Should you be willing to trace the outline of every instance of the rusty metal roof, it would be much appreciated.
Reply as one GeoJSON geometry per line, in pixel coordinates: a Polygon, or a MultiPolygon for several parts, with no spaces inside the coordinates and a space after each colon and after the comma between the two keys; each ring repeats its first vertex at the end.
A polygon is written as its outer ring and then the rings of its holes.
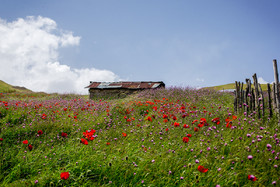
{"type": "Polygon", "coordinates": [[[162,81],[156,82],[152,82],[141,81],[137,82],[90,82],[90,85],[85,88],[100,89],[136,89],[152,89],[161,87],[165,87],[165,85],[162,81]]]}

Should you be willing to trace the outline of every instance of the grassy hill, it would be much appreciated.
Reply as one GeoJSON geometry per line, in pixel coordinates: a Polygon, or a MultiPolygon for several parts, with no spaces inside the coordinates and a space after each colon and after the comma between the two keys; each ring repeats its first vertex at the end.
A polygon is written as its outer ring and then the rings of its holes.
{"type": "MultiPolygon", "coordinates": [[[[235,83],[228,83],[230,84],[221,85],[210,87],[206,87],[207,89],[222,90],[235,89],[235,83]]],[[[261,84],[261,87],[263,91],[267,91],[267,84],[261,84]]],[[[243,86],[244,91],[245,90],[247,86],[245,83],[243,86]]],[[[252,83],[252,88],[254,88],[253,84],[252,83]]]]}
{"type": "Polygon", "coordinates": [[[5,81],[0,80],[0,93],[5,93],[20,92],[32,92],[32,91],[24,87],[17,86],[13,86],[9,84],[4,82],[5,81]]]}
{"type": "Polygon", "coordinates": [[[145,90],[136,97],[117,100],[90,99],[72,95],[52,95],[22,99],[22,95],[29,94],[3,94],[0,105],[0,186],[112,186],[258,186],[279,186],[279,156],[280,152],[279,141],[280,134],[277,126],[279,119],[275,115],[267,121],[267,116],[259,120],[256,113],[233,113],[233,95],[216,91],[172,88],[173,89],[145,90]]]}

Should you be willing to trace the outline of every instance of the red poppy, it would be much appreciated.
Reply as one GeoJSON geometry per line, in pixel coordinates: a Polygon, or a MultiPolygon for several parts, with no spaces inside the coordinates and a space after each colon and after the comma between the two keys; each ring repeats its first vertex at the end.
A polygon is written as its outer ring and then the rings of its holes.
{"type": "Polygon", "coordinates": [[[200,124],[202,123],[198,124],[199,129],[200,128],[204,126],[204,124],[200,124]]]}
{"type": "Polygon", "coordinates": [[[110,145],[110,143],[108,142],[105,144],[110,145]]]}
{"type": "Polygon", "coordinates": [[[220,123],[220,118],[217,117],[217,118],[212,119],[211,121],[217,124],[218,126],[220,123]]]}
{"type": "Polygon", "coordinates": [[[187,134],[187,137],[191,137],[192,135],[191,134],[187,134]]]}
{"type": "Polygon", "coordinates": [[[83,136],[87,139],[92,141],[93,139],[94,141],[94,136],[93,138],[95,131],[96,133],[96,131],[92,129],[90,130],[86,130],[86,132],[83,132],[83,136]]]}
{"type": "Polygon", "coordinates": [[[169,129],[167,128],[165,129],[166,133],[169,129]]]}
{"type": "Polygon", "coordinates": [[[254,181],[259,180],[253,175],[248,175],[248,179],[254,181]]]}
{"type": "Polygon", "coordinates": [[[83,145],[88,145],[88,141],[85,139],[81,138],[81,143],[85,144],[83,145]]]}
{"type": "Polygon", "coordinates": [[[28,140],[25,140],[21,143],[25,144],[28,144],[28,140]]]}
{"type": "Polygon", "coordinates": [[[62,172],[60,175],[61,179],[66,180],[68,179],[70,175],[69,176],[69,172],[62,172]]]}
{"type": "Polygon", "coordinates": [[[30,144],[29,143],[28,148],[30,151],[33,149],[33,146],[30,144]]]}
{"type": "Polygon", "coordinates": [[[63,132],[61,134],[62,137],[67,137],[69,135],[67,133],[63,132]]]}
{"type": "Polygon", "coordinates": [[[232,121],[232,120],[236,120],[237,118],[237,116],[233,116],[235,115],[231,116],[231,119],[230,118],[230,117],[227,117],[225,121],[228,122],[232,121]]]}
{"type": "Polygon", "coordinates": [[[209,170],[203,166],[199,165],[198,168],[199,171],[203,173],[205,173],[209,170]]]}
{"type": "Polygon", "coordinates": [[[177,117],[175,116],[173,116],[173,120],[177,120],[177,117]]]}
{"type": "Polygon", "coordinates": [[[169,117],[165,114],[163,114],[163,118],[166,119],[169,117]]]}
{"type": "Polygon", "coordinates": [[[178,122],[174,122],[174,126],[177,127],[179,127],[180,124],[178,122]]]}
{"type": "Polygon", "coordinates": [[[199,129],[195,127],[194,126],[194,130],[195,132],[199,131],[199,129]]]}
{"type": "Polygon", "coordinates": [[[46,119],[47,115],[46,114],[42,114],[41,118],[44,119],[46,119]]]}
{"type": "Polygon", "coordinates": [[[147,119],[148,121],[152,121],[152,117],[151,119],[150,115],[147,119]]]}
{"type": "Polygon", "coordinates": [[[40,130],[37,132],[39,136],[43,134],[43,132],[44,131],[40,130]]]}
{"type": "Polygon", "coordinates": [[[197,120],[195,120],[191,123],[193,124],[199,121],[197,120]]]}
{"type": "Polygon", "coordinates": [[[3,138],[0,138],[0,141],[3,141],[3,138]]]}
{"type": "Polygon", "coordinates": [[[200,124],[202,124],[206,123],[206,119],[205,118],[201,118],[200,120],[200,124]]]}
{"type": "Polygon", "coordinates": [[[227,123],[226,127],[229,128],[233,127],[232,126],[232,122],[230,121],[228,122],[227,123]]]}
{"type": "Polygon", "coordinates": [[[123,137],[126,137],[128,135],[126,133],[122,133],[123,137]]]}
{"type": "Polygon", "coordinates": [[[183,141],[184,143],[188,143],[189,139],[188,137],[183,137],[183,141]]]}
{"type": "Polygon", "coordinates": [[[189,128],[189,125],[185,124],[182,126],[185,128],[189,128]]]}
{"type": "Polygon", "coordinates": [[[228,117],[224,120],[227,122],[231,121],[229,117],[228,117]]]}
{"type": "Polygon", "coordinates": [[[164,119],[165,124],[167,121],[168,123],[168,119],[164,119]]]}

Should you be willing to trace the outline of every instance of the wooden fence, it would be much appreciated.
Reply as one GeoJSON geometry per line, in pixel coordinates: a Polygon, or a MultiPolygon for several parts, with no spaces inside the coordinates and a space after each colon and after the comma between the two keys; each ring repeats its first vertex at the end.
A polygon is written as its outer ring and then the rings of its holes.
{"type": "Polygon", "coordinates": [[[234,108],[235,112],[246,112],[247,114],[252,113],[253,113],[257,114],[258,118],[264,117],[266,114],[266,112],[268,112],[267,116],[271,117],[275,114],[279,116],[280,112],[280,106],[279,85],[279,81],[277,65],[277,60],[275,59],[273,60],[274,76],[275,81],[271,86],[268,82],[267,84],[267,93],[262,90],[261,84],[258,83],[257,75],[255,74],[252,76],[253,80],[253,84],[252,84],[250,79],[246,79],[246,89],[243,82],[241,83],[236,81],[235,84],[236,88],[235,91],[234,108]]]}

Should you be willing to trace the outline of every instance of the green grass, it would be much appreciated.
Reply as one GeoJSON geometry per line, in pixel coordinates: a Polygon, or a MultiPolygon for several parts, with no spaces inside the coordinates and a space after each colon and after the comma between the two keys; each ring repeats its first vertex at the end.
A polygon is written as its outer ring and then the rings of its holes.
{"type": "Polygon", "coordinates": [[[0,186],[164,186],[213,186],[217,185],[226,186],[271,186],[274,181],[279,185],[279,162],[278,158],[280,153],[278,138],[280,137],[276,118],[270,118],[259,119],[253,114],[233,113],[233,98],[230,94],[217,92],[213,90],[199,90],[174,88],[148,91],[119,100],[114,99],[108,100],[101,99],[95,100],[89,100],[83,96],[75,95],[10,93],[3,95],[0,99],[0,138],[4,138],[0,143],[0,186]],[[86,138],[82,133],[92,129],[96,130],[94,140],[88,140],[88,145],[81,144],[81,138],[86,138]],[[59,176],[63,172],[69,172],[70,176],[66,181],[59,176]],[[198,169],[199,164],[209,169],[206,173],[201,173],[198,169]],[[226,128],[226,118],[232,121],[232,128],[226,128]],[[248,175],[254,175],[259,179],[255,181],[248,180],[248,175]],[[205,118],[206,122],[202,127],[198,127],[201,118],[205,118]],[[220,124],[211,121],[216,117],[220,118],[220,124]],[[190,134],[188,143],[183,142],[183,138],[190,134]],[[62,132],[68,133],[68,137],[61,137],[62,132]],[[269,151],[266,147],[268,143],[273,147],[269,151]],[[174,126],[174,122],[180,123],[178,127],[174,126]],[[33,149],[29,150],[27,145],[32,145],[33,149]],[[39,130],[43,131],[43,135],[38,135],[39,130]],[[28,144],[23,144],[23,140],[28,140],[28,144]],[[189,125],[189,128],[183,128],[184,124],[189,125]],[[252,160],[247,159],[249,155],[253,156],[252,160]],[[233,115],[237,116],[237,119],[233,119],[233,115]],[[163,115],[168,115],[164,120],[163,115]]]}
{"type": "MultiPolygon", "coordinates": [[[[203,89],[213,89],[218,91],[219,90],[235,89],[236,89],[236,87],[235,83],[231,83],[229,84],[221,85],[210,87],[206,87],[203,89]]],[[[263,91],[267,91],[267,84],[261,84],[261,87],[263,91]]],[[[243,87],[244,91],[246,89],[247,85],[248,84],[244,84],[243,87]]],[[[254,88],[254,86],[252,83],[252,88],[254,88]]]]}
{"type": "Polygon", "coordinates": [[[0,80],[0,92],[4,93],[15,92],[16,90],[10,85],[0,80]]]}
{"type": "Polygon", "coordinates": [[[17,86],[13,86],[4,82],[5,81],[0,80],[0,93],[7,93],[22,92],[31,92],[31,90],[25,89],[27,88],[17,86]]]}

